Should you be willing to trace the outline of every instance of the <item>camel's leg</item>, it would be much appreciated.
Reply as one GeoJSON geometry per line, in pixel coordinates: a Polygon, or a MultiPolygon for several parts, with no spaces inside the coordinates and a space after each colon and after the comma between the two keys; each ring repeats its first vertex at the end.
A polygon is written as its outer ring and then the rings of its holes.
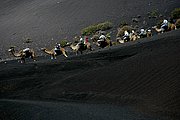
{"type": "Polygon", "coordinates": [[[177,30],[177,27],[175,26],[174,30],[177,30]]]}
{"type": "Polygon", "coordinates": [[[62,51],[63,55],[66,57],[68,57],[65,51],[62,51]]]}
{"type": "Polygon", "coordinates": [[[34,61],[36,61],[35,56],[36,58],[35,52],[33,50],[31,57],[33,60],[34,61]]]}
{"type": "Polygon", "coordinates": [[[53,55],[51,55],[51,59],[54,59],[53,55]]]}
{"type": "Polygon", "coordinates": [[[112,41],[110,39],[110,46],[112,46],[112,41]]]}
{"type": "Polygon", "coordinates": [[[92,51],[93,50],[91,46],[89,46],[89,50],[92,51]]]}
{"type": "Polygon", "coordinates": [[[78,55],[78,49],[76,52],[76,55],[78,55]]]}
{"type": "Polygon", "coordinates": [[[25,63],[25,58],[21,58],[21,63],[25,63]]]}

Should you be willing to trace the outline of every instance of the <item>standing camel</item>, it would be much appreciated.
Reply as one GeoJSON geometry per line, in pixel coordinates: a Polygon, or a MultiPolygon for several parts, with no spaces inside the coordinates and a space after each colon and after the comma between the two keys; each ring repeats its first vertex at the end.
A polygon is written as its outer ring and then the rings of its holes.
{"type": "Polygon", "coordinates": [[[151,27],[157,31],[155,32],[161,33],[173,30],[176,30],[177,29],[175,24],[171,23],[170,22],[166,31],[164,28],[164,30],[160,28],[158,28],[157,26],[151,27]]]}
{"type": "Polygon", "coordinates": [[[8,51],[15,57],[17,57],[21,59],[21,63],[25,63],[25,58],[32,58],[35,62],[35,53],[33,49],[28,48],[21,50],[17,52],[16,53],[14,47],[10,47],[10,49],[8,51]]]}
{"type": "Polygon", "coordinates": [[[66,50],[64,48],[60,48],[59,52],[55,52],[55,50],[53,49],[49,50],[46,48],[41,48],[42,51],[51,56],[51,59],[56,59],[56,56],[63,54],[66,58],[67,56],[68,58],[66,50]]]}
{"type": "Polygon", "coordinates": [[[90,42],[86,42],[85,44],[78,44],[74,45],[71,43],[67,43],[67,46],[70,46],[71,49],[76,52],[76,56],[77,55],[79,51],[82,55],[83,51],[88,50],[92,51],[92,48],[90,42]]]}

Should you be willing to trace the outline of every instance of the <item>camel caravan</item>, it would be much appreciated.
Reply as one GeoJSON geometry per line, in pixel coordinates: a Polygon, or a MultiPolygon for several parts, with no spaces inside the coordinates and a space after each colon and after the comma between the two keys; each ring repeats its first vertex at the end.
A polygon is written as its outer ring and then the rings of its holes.
{"type": "MultiPolygon", "coordinates": [[[[153,26],[152,28],[146,29],[142,28],[138,31],[131,26],[125,25],[122,26],[117,29],[116,42],[112,42],[111,39],[111,35],[110,37],[111,32],[107,33],[106,32],[101,30],[95,31],[93,35],[90,37],[86,36],[82,37],[80,36],[75,38],[78,39],[74,42],[67,42],[63,45],[56,43],[55,47],[49,50],[46,48],[41,48],[41,50],[45,53],[50,56],[51,59],[56,59],[57,56],[62,55],[66,58],[68,57],[67,50],[66,52],[66,47],[69,47],[77,56],[79,52],[83,55],[83,51],[90,51],[94,50],[92,47],[93,44],[99,48],[102,48],[109,47],[113,45],[127,43],[125,42],[135,41],[142,38],[147,38],[152,37],[152,30],[155,30],[158,34],[166,32],[177,29],[176,25],[180,23],[180,19],[177,19],[176,23],[175,24],[168,22],[169,21],[165,19],[161,24],[162,25],[158,28],[157,26],[153,26]]],[[[34,50],[29,48],[26,48],[16,52],[14,48],[15,47],[10,47],[10,49],[8,51],[15,57],[19,58],[21,61],[21,63],[25,63],[25,59],[27,58],[31,58],[34,62],[36,56],[34,50]]]]}

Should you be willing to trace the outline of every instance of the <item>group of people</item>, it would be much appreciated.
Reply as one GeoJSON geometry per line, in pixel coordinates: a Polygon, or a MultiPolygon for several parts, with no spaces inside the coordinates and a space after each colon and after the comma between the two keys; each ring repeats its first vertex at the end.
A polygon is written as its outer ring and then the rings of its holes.
{"type": "MultiPolygon", "coordinates": [[[[140,39],[141,38],[147,37],[149,36],[147,35],[152,36],[152,33],[150,29],[146,30],[143,28],[141,28],[139,34],[138,34],[133,30],[130,32],[129,33],[126,29],[124,32],[124,35],[122,37],[124,42],[126,42],[130,41],[132,36],[134,35],[138,35],[140,39]]],[[[97,45],[100,46],[102,46],[100,45],[104,42],[106,42],[107,38],[108,37],[104,35],[106,34],[102,32],[99,32],[98,37],[99,37],[97,41],[96,42],[97,45]]],[[[81,46],[85,46],[87,42],[89,42],[88,38],[86,35],[84,38],[80,36],[77,45],[81,46]]],[[[165,19],[165,21],[164,19],[161,25],[161,26],[160,30],[161,28],[163,32],[164,31],[168,29],[168,24],[169,24],[168,20],[165,19]]],[[[54,51],[56,55],[60,54],[61,44],[57,43],[56,44],[54,48],[54,51]]],[[[22,51],[25,53],[29,53],[27,52],[31,49],[27,48],[22,51]]]]}
{"type": "Polygon", "coordinates": [[[88,37],[86,35],[83,40],[83,37],[80,36],[80,38],[78,44],[78,45],[83,46],[88,42],[88,37]]]}
{"type": "MultiPolygon", "coordinates": [[[[99,32],[99,33],[98,37],[99,35],[97,42],[98,47],[99,46],[104,42],[106,42],[107,36],[106,38],[105,33],[101,32],[99,32]]],[[[88,42],[89,42],[88,38],[86,35],[84,38],[80,36],[79,42],[77,43],[80,47],[82,45],[83,46],[88,42]]]]}
{"type": "MultiPolygon", "coordinates": [[[[135,33],[135,31],[133,30],[130,32],[129,33],[126,29],[124,32],[124,35],[122,37],[125,42],[131,41],[130,40],[131,36],[136,34],[140,37],[139,38],[151,37],[152,36],[152,32],[151,29],[147,29],[141,28],[139,32],[139,34],[135,33]]],[[[168,30],[168,26],[169,24],[168,20],[164,19],[161,25],[160,29],[162,32],[163,34],[163,32],[168,30]]]]}

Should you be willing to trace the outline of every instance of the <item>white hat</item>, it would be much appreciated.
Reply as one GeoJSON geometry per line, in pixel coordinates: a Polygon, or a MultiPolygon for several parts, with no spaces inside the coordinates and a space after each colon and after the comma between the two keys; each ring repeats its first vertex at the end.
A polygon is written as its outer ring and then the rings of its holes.
{"type": "Polygon", "coordinates": [[[165,19],[164,21],[163,19],[163,23],[167,23],[169,22],[165,19]]]}
{"type": "Polygon", "coordinates": [[[143,32],[146,30],[142,29],[139,31],[143,32]]]}

